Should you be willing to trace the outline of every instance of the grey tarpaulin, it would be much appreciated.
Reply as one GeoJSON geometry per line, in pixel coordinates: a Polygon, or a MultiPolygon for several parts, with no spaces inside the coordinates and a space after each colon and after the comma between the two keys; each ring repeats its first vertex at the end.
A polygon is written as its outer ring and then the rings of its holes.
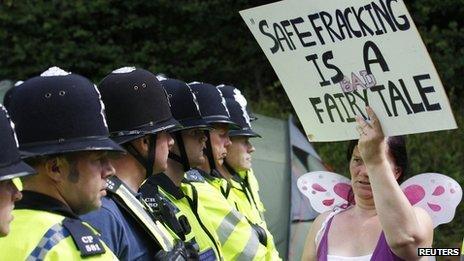
{"type": "Polygon", "coordinates": [[[260,185],[260,196],[266,208],[265,217],[269,228],[274,237],[277,249],[284,260],[300,260],[306,236],[312,220],[316,217],[317,213],[311,208],[308,201],[298,190],[296,186],[296,181],[299,176],[310,171],[321,170],[325,169],[319,156],[305,136],[295,125],[291,118],[287,121],[256,114],[259,120],[252,122],[254,130],[262,135],[262,139],[256,138],[251,140],[256,148],[253,160],[253,168],[260,185]]]}
{"type": "Polygon", "coordinates": [[[289,136],[287,122],[283,120],[273,118],[260,115],[256,115],[259,120],[252,122],[253,129],[263,137],[250,139],[256,150],[253,156],[253,166],[254,172],[258,180],[260,188],[260,196],[266,208],[265,217],[269,229],[273,235],[276,245],[281,257],[285,259],[288,247],[288,243],[290,218],[290,175],[289,136]]]}

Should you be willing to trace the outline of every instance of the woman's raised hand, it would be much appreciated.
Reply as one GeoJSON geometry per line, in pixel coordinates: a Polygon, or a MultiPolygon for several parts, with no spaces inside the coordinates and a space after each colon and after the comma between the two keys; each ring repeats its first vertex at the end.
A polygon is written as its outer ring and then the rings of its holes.
{"type": "Polygon", "coordinates": [[[386,160],[386,140],[382,129],[379,120],[374,112],[371,107],[366,107],[367,113],[371,121],[365,121],[362,117],[358,116],[356,118],[357,126],[356,128],[360,135],[358,143],[358,148],[362,158],[365,164],[378,164],[385,160],[386,160]]]}

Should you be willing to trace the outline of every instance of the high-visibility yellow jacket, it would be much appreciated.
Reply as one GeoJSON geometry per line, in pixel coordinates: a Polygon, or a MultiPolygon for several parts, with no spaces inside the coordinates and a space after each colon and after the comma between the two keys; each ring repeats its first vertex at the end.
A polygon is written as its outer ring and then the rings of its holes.
{"type": "Polygon", "coordinates": [[[96,231],[88,224],[80,220],[69,210],[57,200],[42,194],[26,191],[23,199],[32,197],[37,201],[33,209],[22,208],[20,203],[19,208],[13,211],[14,220],[10,225],[10,232],[8,236],[0,239],[0,260],[82,260],[85,255],[85,260],[117,260],[117,258],[99,237],[96,231]]]}
{"type": "Polygon", "coordinates": [[[464,256],[464,238],[463,240],[461,250],[461,256],[464,256]]]}
{"type": "Polygon", "coordinates": [[[266,245],[267,251],[266,256],[266,260],[281,260],[278,252],[275,247],[274,239],[268,228],[264,218],[264,206],[259,196],[259,186],[252,170],[249,171],[244,171],[235,173],[234,177],[229,180],[229,186],[226,190],[226,194],[225,195],[230,204],[234,206],[238,211],[246,217],[251,224],[257,225],[256,229],[262,228],[264,233],[266,234],[264,239],[260,240],[266,240],[266,245]]]}
{"type": "Polygon", "coordinates": [[[159,204],[153,194],[158,192],[162,195],[163,199],[168,201],[169,207],[174,213],[180,224],[182,224],[184,236],[183,240],[187,242],[192,242],[192,240],[198,244],[199,250],[199,260],[222,260],[222,254],[218,237],[213,227],[208,219],[202,220],[198,217],[198,212],[202,212],[204,210],[197,210],[203,206],[196,206],[194,209],[190,198],[186,197],[182,190],[173,183],[168,176],[163,173],[159,174],[150,176],[142,186],[139,191],[148,205],[155,207],[159,204]],[[184,222],[186,218],[188,222],[184,222]]]}
{"type": "Polygon", "coordinates": [[[214,178],[199,170],[194,169],[187,172],[185,178],[185,182],[182,183],[181,188],[186,195],[191,199],[194,205],[202,206],[202,208],[198,208],[198,213],[201,219],[210,221],[219,238],[223,255],[225,260],[265,260],[267,251],[265,246],[260,243],[258,236],[254,230],[243,215],[242,215],[232,207],[222,194],[220,190],[221,186],[221,181],[214,178]]]}

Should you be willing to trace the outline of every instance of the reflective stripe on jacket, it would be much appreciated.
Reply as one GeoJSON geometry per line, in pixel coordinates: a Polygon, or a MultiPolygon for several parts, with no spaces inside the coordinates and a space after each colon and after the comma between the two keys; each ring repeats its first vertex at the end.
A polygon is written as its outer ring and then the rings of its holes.
{"type": "Polygon", "coordinates": [[[148,204],[147,204],[141,199],[136,198],[134,194],[126,186],[121,180],[115,176],[113,176],[108,179],[108,185],[107,189],[109,193],[113,193],[116,197],[115,198],[116,202],[138,220],[139,224],[143,226],[153,239],[160,245],[163,250],[168,251],[172,250],[175,243],[178,239],[177,235],[161,222],[152,215],[153,211],[148,204]]]}
{"type": "Polygon", "coordinates": [[[273,237],[268,228],[264,218],[264,207],[261,201],[258,193],[259,189],[258,183],[252,171],[247,172],[242,172],[237,174],[240,176],[235,178],[243,180],[237,180],[233,178],[229,181],[230,190],[227,196],[228,202],[236,208],[239,212],[245,216],[250,223],[257,225],[265,231],[266,235],[266,245],[267,251],[266,256],[266,260],[281,260],[278,252],[276,249],[273,237]]]}
{"type": "MultiPolygon", "coordinates": [[[[176,213],[176,217],[185,216],[189,222],[191,230],[186,235],[186,242],[194,239],[199,246],[200,250],[200,260],[204,260],[202,258],[203,255],[207,255],[207,252],[213,250],[218,261],[222,259],[220,244],[218,237],[214,229],[209,220],[205,219],[198,221],[196,216],[189,203],[188,199],[185,197],[178,199],[169,194],[160,187],[159,190],[163,196],[164,196],[173,204],[180,210],[176,213]],[[206,229],[206,233],[204,229],[206,229]]],[[[194,211],[201,212],[205,210],[201,210],[202,206],[197,206],[197,209],[194,211]]]]}
{"type": "Polygon", "coordinates": [[[197,205],[201,206],[199,213],[200,218],[210,221],[218,236],[221,244],[223,256],[225,260],[265,260],[266,256],[266,247],[260,243],[256,233],[243,215],[239,213],[230,205],[221,192],[219,187],[214,186],[204,180],[196,180],[187,178],[188,181],[182,183],[181,187],[185,194],[194,201],[198,201],[197,205]]]}

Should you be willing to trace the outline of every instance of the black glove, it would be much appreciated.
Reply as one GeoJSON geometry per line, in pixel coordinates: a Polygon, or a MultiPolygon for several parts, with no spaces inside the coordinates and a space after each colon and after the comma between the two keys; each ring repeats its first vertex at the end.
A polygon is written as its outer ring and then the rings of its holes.
{"type": "Polygon", "coordinates": [[[256,224],[249,222],[250,224],[257,234],[260,242],[262,245],[267,246],[267,234],[265,230],[263,228],[256,224]]]}
{"type": "Polygon", "coordinates": [[[199,260],[198,257],[198,253],[196,249],[192,249],[190,246],[186,246],[185,242],[180,241],[178,242],[177,242],[173,249],[170,251],[160,250],[155,256],[155,260],[166,261],[182,261],[199,260]]]}
{"type": "Polygon", "coordinates": [[[198,243],[196,243],[195,239],[193,239],[189,242],[186,242],[185,244],[188,255],[188,260],[199,260],[199,253],[200,251],[198,243]]]}

